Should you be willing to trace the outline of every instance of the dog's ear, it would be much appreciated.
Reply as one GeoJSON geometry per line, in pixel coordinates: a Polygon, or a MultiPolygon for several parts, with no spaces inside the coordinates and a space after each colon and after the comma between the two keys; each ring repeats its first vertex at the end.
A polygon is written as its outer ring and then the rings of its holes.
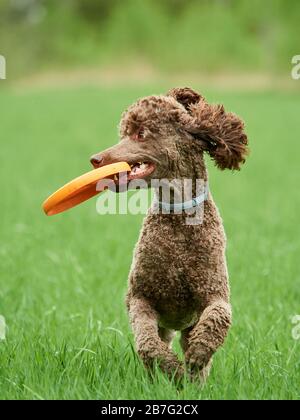
{"type": "Polygon", "coordinates": [[[182,88],[174,88],[170,90],[167,92],[167,96],[170,96],[174,98],[178,102],[183,105],[186,110],[189,111],[191,106],[197,103],[202,99],[204,99],[202,96],[190,88],[186,87],[182,88]]]}
{"type": "Polygon", "coordinates": [[[204,149],[214,160],[217,166],[221,169],[239,170],[242,163],[243,164],[248,153],[248,141],[247,136],[244,131],[244,123],[236,114],[225,112],[223,105],[209,105],[204,98],[190,90],[182,89],[179,93],[179,98],[186,104],[189,100],[188,108],[188,112],[177,112],[176,117],[179,126],[191,134],[200,141],[204,149]],[[196,102],[196,94],[200,97],[196,102]]]}

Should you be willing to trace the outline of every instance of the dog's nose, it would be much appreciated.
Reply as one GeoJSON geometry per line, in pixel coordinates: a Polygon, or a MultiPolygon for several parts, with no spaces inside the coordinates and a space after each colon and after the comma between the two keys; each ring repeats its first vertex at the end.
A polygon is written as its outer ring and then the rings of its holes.
{"type": "Polygon", "coordinates": [[[100,167],[103,163],[104,159],[102,155],[98,154],[94,155],[90,158],[90,160],[91,164],[96,168],[100,167]]]}

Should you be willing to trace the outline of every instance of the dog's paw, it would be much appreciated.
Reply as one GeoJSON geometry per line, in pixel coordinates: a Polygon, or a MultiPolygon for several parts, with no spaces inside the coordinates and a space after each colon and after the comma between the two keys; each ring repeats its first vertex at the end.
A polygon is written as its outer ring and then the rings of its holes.
{"type": "Polygon", "coordinates": [[[200,345],[192,344],[188,349],[185,354],[185,358],[187,370],[187,372],[191,381],[199,384],[202,386],[204,385],[209,375],[212,363],[212,357],[213,353],[211,350],[200,345]]]}
{"type": "Polygon", "coordinates": [[[200,344],[192,344],[188,349],[185,354],[185,360],[188,367],[190,371],[200,371],[204,369],[209,363],[213,354],[213,353],[210,349],[206,348],[200,344]]]}
{"type": "Polygon", "coordinates": [[[199,384],[202,386],[204,386],[209,376],[211,368],[212,363],[212,359],[210,359],[210,360],[206,366],[204,368],[200,369],[196,366],[194,366],[194,368],[189,371],[189,377],[191,382],[199,384]]]}

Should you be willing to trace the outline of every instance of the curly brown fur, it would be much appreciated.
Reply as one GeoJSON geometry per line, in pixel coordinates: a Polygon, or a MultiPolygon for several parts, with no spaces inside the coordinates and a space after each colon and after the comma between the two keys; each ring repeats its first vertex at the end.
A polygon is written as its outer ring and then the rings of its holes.
{"type": "MultiPolygon", "coordinates": [[[[181,377],[185,369],[170,347],[174,331],[181,331],[181,345],[185,355],[185,363],[192,378],[204,382],[210,370],[213,355],[224,342],[231,323],[230,295],[225,254],[226,240],[221,218],[210,193],[204,204],[204,218],[202,224],[186,225],[187,213],[177,214],[156,214],[151,206],[145,219],[135,251],[129,278],[129,287],[126,300],[138,352],[147,367],[151,367],[156,360],[165,372],[171,376],[181,377]]],[[[247,154],[247,138],[243,130],[243,123],[236,115],[225,112],[223,106],[208,104],[202,96],[188,88],[170,90],[167,95],[145,97],[139,100],[123,114],[120,125],[120,143],[93,158],[94,167],[118,161],[136,162],[145,161],[155,163],[155,170],[145,178],[150,186],[151,179],[208,179],[204,158],[205,151],[213,158],[220,169],[239,169],[247,154]]]]}
{"type": "Polygon", "coordinates": [[[182,125],[189,132],[207,144],[205,149],[215,161],[217,166],[221,169],[232,169],[239,170],[241,164],[243,164],[248,153],[248,142],[246,134],[244,132],[244,123],[239,117],[232,113],[226,113],[223,105],[209,105],[204,98],[198,94],[192,95],[190,89],[174,89],[169,92],[169,96],[174,96],[178,101],[184,105],[188,112],[184,114],[180,113],[177,116],[178,123],[182,125]]]}

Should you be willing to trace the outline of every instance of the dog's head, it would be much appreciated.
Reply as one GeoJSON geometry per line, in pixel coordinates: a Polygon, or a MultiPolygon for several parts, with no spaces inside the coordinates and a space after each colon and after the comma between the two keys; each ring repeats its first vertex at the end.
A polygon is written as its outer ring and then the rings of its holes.
{"type": "Polygon", "coordinates": [[[201,95],[188,88],[176,88],[171,90],[165,95],[144,97],[127,109],[122,116],[120,124],[120,143],[92,157],[91,162],[95,168],[116,162],[125,161],[131,165],[132,170],[128,176],[129,180],[142,178],[148,181],[152,178],[176,178],[181,173],[181,168],[185,168],[183,176],[193,176],[194,157],[202,158],[204,151],[208,153],[220,169],[239,170],[244,161],[248,151],[247,145],[248,143],[242,120],[233,113],[227,113],[222,105],[209,105],[201,95]]]}

